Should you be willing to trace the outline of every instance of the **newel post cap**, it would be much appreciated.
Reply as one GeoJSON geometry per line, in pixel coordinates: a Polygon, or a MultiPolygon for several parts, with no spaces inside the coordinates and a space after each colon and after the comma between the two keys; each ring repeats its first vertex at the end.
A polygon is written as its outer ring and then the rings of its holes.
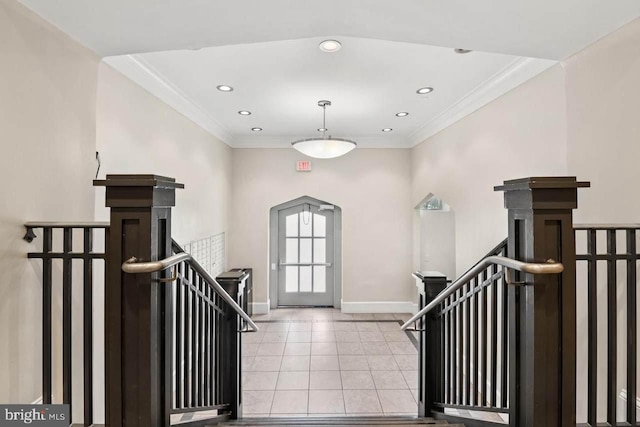
{"type": "Polygon", "coordinates": [[[494,187],[494,191],[504,191],[505,208],[510,209],[573,209],[577,208],[577,189],[580,188],[590,187],[590,182],[586,181],[577,181],[576,177],[529,177],[525,178],[504,181],[503,185],[494,187]]]}
{"type": "Polygon", "coordinates": [[[104,180],[93,180],[93,186],[114,187],[143,187],[166,188],[184,188],[184,184],[178,183],[176,182],[175,178],[167,177],[158,175],[142,174],[108,174],[104,180]]]}
{"type": "Polygon", "coordinates": [[[180,189],[184,188],[184,184],[176,182],[174,178],[157,175],[145,174],[134,175],[124,174],[117,174],[113,175],[107,175],[105,180],[94,180],[93,185],[97,187],[106,187],[106,207],[170,207],[175,206],[175,189],[180,189]]]}

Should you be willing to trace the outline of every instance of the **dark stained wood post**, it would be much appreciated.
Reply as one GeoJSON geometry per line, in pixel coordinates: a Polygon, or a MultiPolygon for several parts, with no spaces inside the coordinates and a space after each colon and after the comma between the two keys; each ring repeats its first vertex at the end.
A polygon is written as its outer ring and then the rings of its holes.
{"type": "Polygon", "coordinates": [[[105,307],[106,425],[116,427],[164,427],[170,425],[171,395],[171,370],[170,349],[172,332],[171,325],[171,287],[157,281],[167,273],[139,274],[127,274],[122,271],[121,266],[124,261],[134,256],[141,261],[155,261],[171,255],[171,207],[175,205],[175,189],[185,187],[171,178],[153,175],[107,175],[106,180],[96,180],[93,185],[106,187],[106,206],[111,208],[111,228],[107,245],[105,296],[105,307]]]}
{"type": "MultiPolygon", "coordinates": [[[[229,305],[225,303],[225,322],[220,331],[223,352],[224,356],[222,361],[223,365],[221,375],[222,390],[224,401],[229,403],[232,419],[242,418],[242,387],[241,383],[242,373],[241,363],[242,357],[242,333],[238,333],[243,327],[240,316],[229,305]]],[[[216,279],[218,282],[240,307],[244,306],[245,288],[249,275],[246,271],[231,271],[220,274],[216,279]]]]}
{"type": "MultiPolygon", "coordinates": [[[[420,357],[419,362],[418,383],[418,417],[428,417],[434,408],[434,403],[442,398],[441,394],[444,386],[442,379],[442,342],[441,337],[443,332],[440,318],[436,317],[435,310],[421,318],[419,324],[419,353],[420,357]]],[[[447,286],[447,277],[440,272],[426,272],[422,273],[415,273],[414,277],[422,281],[419,291],[419,310],[429,304],[447,286]]]]}
{"type": "Polygon", "coordinates": [[[576,263],[572,210],[577,208],[577,188],[590,186],[588,182],[578,182],[575,177],[533,177],[508,181],[494,190],[504,192],[505,206],[508,210],[509,234],[509,257],[528,262],[544,262],[550,258],[564,264],[564,273],[552,275],[535,275],[510,272],[511,284],[508,289],[509,323],[509,387],[510,427],[564,427],[576,425],[576,263]]]}

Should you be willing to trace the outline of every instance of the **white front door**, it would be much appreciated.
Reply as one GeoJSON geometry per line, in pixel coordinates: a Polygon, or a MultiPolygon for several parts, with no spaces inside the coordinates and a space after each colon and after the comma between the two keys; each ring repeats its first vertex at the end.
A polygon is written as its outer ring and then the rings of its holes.
{"type": "Polygon", "coordinates": [[[333,306],[334,274],[333,269],[334,243],[333,239],[334,221],[333,210],[319,211],[318,207],[308,202],[279,211],[278,223],[278,306],[333,306]]]}

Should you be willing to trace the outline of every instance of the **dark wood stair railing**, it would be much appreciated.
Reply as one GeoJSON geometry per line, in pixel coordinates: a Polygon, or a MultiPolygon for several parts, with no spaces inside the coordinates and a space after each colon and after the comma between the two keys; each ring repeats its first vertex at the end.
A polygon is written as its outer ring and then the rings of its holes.
{"type": "Polygon", "coordinates": [[[563,265],[550,260],[544,263],[525,263],[505,257],[508,247],[505,241],[451,284],[447,285],[447,278],[439,272],[414,273],[414,277],[422,283],[420,290],[420,311],[404,323],[400,329],[420,331],[420,370],[425,376],[419,375],[419,415],[426,416],[426,402],[438,399],[434,406],[442,409],[479,410],[485,413],[504,414],[506,419],[509,414],[507,399],[508,390],[506,384],[508,361],[506,354],[506,307],[507,285],[512,284],[509,280],[509,270],[534,274],[560,274],[564,269],[563,265]],[[500,371],[502,387],[498,389],[497,371],[500,371]],[[500,329],[502,333],[499,340],[497,318],[501,319],[500,329]],[[490,318],[490,335],[488,340],[487,318],[490,318]],[[421,327],[409,327],[419,321],[421,327]],[[497,359],[498,354],[502,354],[502,360],[497,359]],[[439,365],[440,371],[433,368],[439,365]]]}
{"type": "Polygon", "coordinates": [[[54,401],[70,405],[70,413],[73,414],[73,394],[72,386],[74,337],[72,331],[72,324],[77,323],[73,316],[74,291],[82,289],[82,332],[83,386],[82,401],[84,426],[93,425],[94,414],[93,349],[95,327],[93,318],[94,304],[94,296],[100,299],[96,292],[93,273],[104,269],[105,254],[104,245],[108,238],[109,222],[29,222],[24,225],[27,231],[23,239],[31,243],[37,238],[36,244],[40,245],[40,250],[27,253],[28,258],[42,260],[42,404],[53,404],[53,374],[57,369],[62,371],[62,395],[57,397],[54,401]],[[53,330],[59,326],[52,316],[54,301],[61,301],[62,319],[61,330],[62,342],[62,356],[61,365],[54,370],[52,342],[53,330]],[[82,283],[78,286],[74,286],[74,279],[81,273],[82,283]],[[60,283],[61,294],[54,293],[60,283]]]}
{"type": "MultiPolygon", "coordinates": [[[[576,425],[576,258],[572,211],[577,208],[577,188],[590,186],[571,177],[535,177],[508,181],[494,189],[504,192],[505,206],[508,210],[508,239],[493,250],[490,255],[505,255],[512,259],[533,263],[543,263],[551,259],[563,264],[564,270],[559,274],[537,274],[515,271],[507,277],[504,268],[491,265],[470,276],[460,287],[419,320],[421,358],[419,365],[420,388],[419,393],[421,415],[482,427],[508,424],[512,427],[564,427],[576,425]]],[[[427,307],[446,287],[446,276],[420,276],[425,287],[420,300],[421,308],[427,307]]]]}
{"type": "Polygon", "coordinates": [[[85,426],[95,425],[94,406],[105,405],[106,425],[116,427],[167,427],[173,424],[196,427],[215,424],[220,421],[240,417],[242,412],[241,373],[241,333],[257,329],[249,317],[243,318],[237,313],[243,297],[241,274],[225,285],[232,289],[231,296],[189,255],[177,255],[184,252],[171,238],[171,208],[175,203],[175,189],[184,187],[173,179],[154,175],[108,175],[106,180],[93,182],[106,188],[106,205],[111,208],[111,221],[105,223],[85,222],[67,223],[31,222],[26,224],[25,240],[32,242],[42,234],[40,249],[27,254],[29,258],[42,260],[43,311],[43,358],[42,403],[65,403],[76,408],[75,424],[80,418],[85,426]],[[93,358],[94,335],[97,331],[94,322],[97,301],[104,301],[105,327],[105,401],[96,401],[93,391],[95,387],[93,358]],[[59,298],[62,302],[62,366],[53,366],[52,333],[58,326],[52,316],[52,305],[59,298]],[[72,375],[78,368],[72,351],[78,341],[83,343],[83,398],[72,392],[72,375]],[[76,289],[82,289],[82,336],[72,335],[72,324],[78,323],[71,315],[77,311],[73,303],[76,289]],[[174,270],[144,271],[144,260],[162,268],[162,260],[172,256],[179,259],[174,270]],[[54,371],[62,371],[61,396],[54,396],[54,371]],[[126,266],[141,271],[135,274],[123,272],[122,267],[133,256],[143,263],[126,266]],[[77,409],[81,402],[83,407],[82,417],[77,409]],[[104,279],[104,294],[98,294],[97,289],[102,289],[104,279]],[[76,284],[73,279],[82,279],[82,284],[76,284]],[[55,293],[61,284],[60,296],[55,293]]]}
{"type": "MultiPolygon", "coordinates": [[[[439,412],[438,417],[446,417],[445,409],[474,410],[490,413],[494,417],[509,413],[507,397],[507,348],[506,344],[507,314],[505,310],[507,297],[503,269],[494,263],[475,274],[469,275],[479,263],[460,277],[468,277],[460,288],[439,304],[428,317],[420,317],[418,324],[420,356],[419,365],[420,372],[418,389],[419,411],[420,416],[429,416],[432,411],[439,412]]],[[[427,307],[447,287],[447,278],[442,275],[417,273],[416,277],[422,282],[419,305],[421,309],[427,307]]],[[[507,255],[507,241],[506,239],[482,258],[507,255]]]]}
{"type": "MultiPolygon", "coordinates": [[[[171,240],[171,209],[175,204],[175,190],[184,187],[172,178],[153,175],[108,175],[105,181],[94,181],[94,185],[106,187],[106,205],[111,208],[110,235],[107,254],[106,312],[107,426],[166,427],[172,424],[172,415],[188,414],[187,420],[180,420],[180,425],[198,426],[211,425],[225,418],[239,418],[242,413],[241,386],[241,333],[245,328],[238,310],[238,300],[234,301],[196,261],[189,257],[173,255],[182,250],[171,240]],[[137,265],[126,264],[133,257],[149,266],[160,265],[160,269],[142,270],[135,274],[122,271],[137,265]],[[164,260],[170,257],[176,261],[175,275],[170,269],[162,269],[164,260]]],[[[233,297],[240,298],[239,291],[233,297]]]]}
{"type": "MultiPolygon", "coordinates": [[[[225,280],[225,285],[232,295],[198,263],[195,259],[172,240],[172,255],[164,260],[145,262],[132,258],[123,263],[122,269],[125,273],[134,274],[152,273],[173,269],[173,277],[159,281],[171,283],[166,295],[171,301],[172,334],[169,355],[173,362],[172,379],[172,405],[171,414],[192,414],[215,410],[222,412],[227,409],[231,418],[236,419],[241,416],[242,400],[240,384],[241,376],[239,360],[241,360],[241,347],[240,332],[257,332],[259,328],[241,307],[244,296],[243,282],[249,277],[247,272],[237,272],[232,279],[225,280]]],[[[205,422],[223,419],[219,417],[208,417],[205,422]]]]}
{"type": "MultiPolygon", "coordinates": [[[[452,410],[507,416],[510,427],[576,426],[576,396],[585,397],[587,423],[581,425],[637,426],[637,311],[638,225],[572,226],[572,210],[577,208],[577,188],[589,186],[571,177],[531,178],[509,181],[495,190],[504,191],[509,221],[509,238],[489,253],[493,256],[506,256],[518,260],[541,263],[553,258],[564,265],[564,271],[554,276],[515,272],[507,278],[505,270],[492,264],[470,278],[460,289],[445,298],[434,311],[419,320],[421,357],[419,398],[421,415],[481,427],[506,424],[489,420],[452,415],[452,410]],[[576,264],[581,266],[579,288],[586,296],[586,389],[576,392],[576,264]],[[617,371],[624,359],[626,395],[624,417],[617,412],[620,390],[617,371]],[[598,376],[598,348],[607,343],[607,374],[598,376]],[[617,351],[620,328],[626,328],[626,349],[623,356],[617,351]],[[607,413],[599,414],[596,407],[604,395],[607,413]],[[624,325],[618,318],[621,307],[627,311],[624,325]],[[607,264],[606,274],[599,274],[599,264],[607,264]],[[606,334],[597,329],[606,319],[606,334]],[[625,280],[623,296],[617,282],[625,280]]],[[[26,223],[28,242],[42,234],[42,249],[27,256],[43,261],[43,404],[53,401],[52,332],[52,302],[55,298],[57,264],[61,265],[62,337],[62,395],[55,400],[72,405],[72,310],[74,269],[82,273],[84,387],[83,393],[84,425],[93,424],[93,308],[96,265],[106,261],[105,305],[106,321],[106,392],[107,426],[170,426],[172,415],[191,414],[192,420],[183,425],[202,426],[242,414],[239,374],[240,332],[246,328],[234,308],[227,304],[195,261],[182,260],[177,266],[175,281],[171,270],[130,274],[122,272],[122,263],[133,256],[149,261],[163,259],[181,251],[171,239],[171,208],[175,202],[175,189],[183,187],[172,179],[153,175],[111,175],[95,184],[107,186],[107,206],[111,207],[110,223],[26,223]],[[96,249],[96,242],[104,239],[107,250],[96,249]],[[195,416],[205,410],[216,410],[214,415],[195,416]]],[[[425,285],[420,307],[426,307],[448,285],[445,276],[421,276],[425,285]]]]}
{"type": "Polygon", "coordinates": [[[579,377],[585,379],[579,400],[585,402],[586,422],[580,426],[594,427],[598,425],[619,426],[638,426],[637,384],[638,380],[638,328],[637,324],[638,296],[638,275],[640,224],[621,224],[607,225],[575,225],[578,272],[578,294],[584,296],[580,319],[587,325],[579,324],[579,330],[584,352],[579,353],[586,362],[586,370],[579,373],[579,377]],[[623,415],[618,412],[621,390],[626,390],[623,415]],[[602,353],[606,354],[607,371],[598,373],[602,353]],[[620,366],[624,367],[623,388],[618,380],[620,366]],[[626,350],[621,353],[618,341],[622,338],[625,343],[626,350]],[[598,414],[599,399],[604,403],[604,413],[598,414]],[[621,316],[626,310],[626,316],[621,316]]]}

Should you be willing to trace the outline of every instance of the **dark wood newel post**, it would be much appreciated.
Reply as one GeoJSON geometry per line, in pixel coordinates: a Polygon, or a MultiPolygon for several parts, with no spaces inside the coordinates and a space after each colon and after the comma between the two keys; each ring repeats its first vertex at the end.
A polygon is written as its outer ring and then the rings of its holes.
{"type": "Polygon", "coordinates": [[[124,261],[134,256],[142,261],[155,261],[171,255],[171,207],[175,206],[175,189],[185,187],[171,178],[153,175],[107,175],[106,180],[96,180],[93,185],[106,187],[106,206],[111,208],[110,231],[107,245],[105,302],[106,425],[114,427],[164,427],[170,425],[171,396],[171,370],[170,349],[172,332],[171,321],[171,287],[157,281],[167,273],[139,274],[122,273],[121,266],[124,261]]]}
{"type": "MultiPolygon", "coordinates": [[[[429,416],[434,407],[434,402],[442,401],[443,381],[441,354],[442,340],[442,325],[437,317],[431,313],[421,319],[419,323],[419,348],[420,346],[418,397],[418,417],[429,416]]],[[[427,272],[423,274],[417,272],[414,276],[422,281],[419,291],[419,310],[429,304],[447,286],[447,276],[437,272],[427,272]]]]}
{"type": "MultiPolygon", "coordinates": [[[[242,418],[242,372],[241,362],[242,358],[242,334],[237,332],[243,327],[240,317],[229,305],[225,303],[226,321],[220,330],[221,338],[221,349],[224,355],[222,362],[221,379],[224,402],[229,402],[232,419],[242,418]]],[[[242,307],[245,295],[245,284],[249,275],[244,271],[230,271],[221,274],[216,278],[218,282],[240,307],[242,307]]]]}
{"type": "Polygon", "coordinates": [[[575,177],[533,177],[508,181],[494,190],[504,192],[505,206],[508,210],[509,236],[509,257],[528,262],[542,262],[551,259],[564,263],[564,270],[562,274],[542,275],[520,274],[510,273],[510,279],[516,283],[508,287],[509,325],[509,387],[510,427],[567,427],[576,425],[576,264],[572,210],[577,208],[577,188],[590,186],[588,182],[578,182],[575,177]]]}

